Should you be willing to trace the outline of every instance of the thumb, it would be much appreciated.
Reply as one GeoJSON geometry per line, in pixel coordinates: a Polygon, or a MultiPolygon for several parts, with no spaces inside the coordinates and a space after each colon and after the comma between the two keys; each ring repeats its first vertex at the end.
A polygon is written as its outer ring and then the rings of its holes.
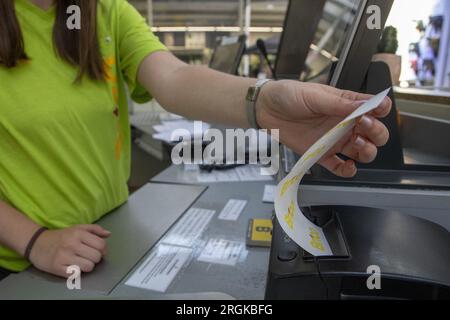
{"type": "Polygon", "coordinates": [[[366,102],[363,100],[353,100],[342,97],[331,95],[322,98],[322,112],[324,115],[338,117],[346,117],[352,113],[362,105],[366,102]]]}
{"type": "Polygon", "coordinates": [[[364,103],[372,97],[372,95],[366,94],[345,90],[343,90],[328,86],[321,86],[311,90],[305,91],[307,97],[303,100],[307,103],[311,110],[315,111],[323,115],[339,117],[345,117],[349,115],[364,103]]]}

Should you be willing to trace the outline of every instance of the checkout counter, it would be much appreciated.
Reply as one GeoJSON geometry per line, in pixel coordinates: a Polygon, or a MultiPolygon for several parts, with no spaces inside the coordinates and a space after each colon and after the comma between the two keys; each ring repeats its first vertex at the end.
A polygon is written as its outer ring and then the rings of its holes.
{"type": "MultiPolygon", "coordinates": [[[[10,275],[0,283],[0,299],[203,299],[263,299],[265,294],[270,254],[270,248],[246,247],[247,223],[250,218],[271,219],[273,212],[273,204],[261,202],[265,184],[276,184],[275,180],[267,182],[234,182],[214,183],[207,185],[192,182],[192,176],[180,166],[171,166],[152,179],[149,183],[132,195],[127,203],[102,219],[99,224],[112,231],[112,237],[108,240],[109,254],[96,268],[93,273],[82,275],[81,290],[68,290],[65,280],[48,275],[32,268],[21,273],[10,275]],[[159,244],[166,233],[174,228],[189,208],[200,208],[216,211],[208,226],[196,242],[190,255],[164,293],[129,286],[125,284],[134,272],[138,270],[159,244]],[[199,261],[198,257],[208,241],[218,238],[240,243],[243,247],[235,264],[228,265],[199,261]],[[248,203],[236,221],[226,221],[218,219],[218,215],[229,199],[244,199],[248,203]]],[[[401,214],[422,216],[444,225],[450,230],[450,191],[425,191],[377,189],[329,186],[302,185],[302,206],[327,205],[348,205],[394,209],[401,214]]]]}
{"type": "Polygon", "coordinates": [[[215,183],[208,186],[187,184],[175,178],[166,178],[179,168],[172,166],[131,196],[128,202],[102,219],[98,223],[112,232],[112,236],[108,241],[109,251],[108,255],[91,274],[83,274],[81,280],[81,290],[71,290],[67,289],[65,280],[41,272],[33,268],[17,274],[12,274],[0,282],[0,299],[201,299],[263,299],[268,268],[269,248],[246,247],[247,223],[250,218],[268,219],[272,216],[273,204],[261,202],[265,183],[257,182],[243,182],[215,183]],[[174,228],[190,207],[216,211],[202,235],[193,245],[191,254],[164,293],[132,287],[125,284],[130,276],[139,268],[153,252],[165,234],[174,228]],[[200,261],[198,259],[200,253],[210,239],[222,239],[242,245],[234,265],[226,265],[200,261]],[[247,204],[237,220],[229,221],[218,219],[219,214],[229,199],[239,199],[246,200],[247,204]]]}
{"type": "MultiPolygon", "coordinates": [[[[109,254],[91,274],[82,274],[80,291],[67,289],[65,280],[41,272],[33,268],[18,274],[13,274],[0,282],[0,299],[220,299],[259,299],[280,297],[267,295],[267,289],[270,259],[270,248],[246,246],[248,223],[250,218],[270,219],[273,214],[273,204],[262,202],[265,184],[276,185],[276,180],[261,182],[233,182],[203,183],[195,182],[191,173],[180,166],[172,165],[153,178],[143,187],[131,196],[128,202],[98,222],[102,226],[112,231],[112,237],[108,240],[109,254]],[[175,265],[179,270],[163,292],[138,288],[125,283],[144,266],[170,232],[180,226],[180,221],[188,214],[190,207],[214,211],[214,215],[201,235],[192,245],[183,265],[175,265]],[[209,241],[220,239],[242,246],[233,264],[226,264],[203,261],[199,258],[209,241]],[[217,217],[230,199],[240,199],[248,202],[236,221],[225,221],[217,217]]],[[[431,226],[441,233],[445,230],[450,231],[450,186],[442,179],[442,186],[435,188],[396,188],[388,185],[370,186],[333,183],[317,183],[307,179],[301,185],[300,205],[304,207],[329,206],[337,208],[341,206],[366,207],[394,211],[398,220],[417,221],[403,218],[413,216],[435,223],[431,226]]],[[[151,139],[151,128],[156,120],[152,118],[152,123],[135,123],[135,129],[139,131],[140,141],[149,141],[155,150],[167,155],[167,146],[151,139]]],[[[417,110],[404,110],[415,106],[398,100],[400,113],[415,114],[417,110]]],[[[344,298],[354,294],[354,287],[348,285],[344,298]]],[[[371,209],[371,219],[376,219],[377,212],[371,209]]],[[[284,155],[281,160],[289,162],[284,155]]],[[[361,213],[361,221],[365,218],[361,213]]],[[[279,248],[280,241],[275,246],[279,248]]],[[[309,270],[313,275],[315,270],[309,270]]],[[[419,157],[416,162],[422,161],[419,157]]]]}
{"type": "MultiPolygon", "coordinates": [[[[131,196],[128,202],[103,218],[98,223],[112,232],[112,237],[108,240],[109,254],[92,273],[81,275],[81,290],[68,290],[65,279],[60,279],[31,268],[21,273],[11,275],[0,282],[0,299],[231,299],[259,299],[280,297],[275,281],[269,284],[275,291],[267,293],[266,286],[277,266],[270,248],[246,246],[249,218],[270,219],[273,215],[273,204],[262,202],[265,184],[275,185],[277,181],[199,183],[181,166],[172,165],[154,178],[131,196]],[[132,277],[148,266],[156,251],[164,245],[168,235],[181,228],[182,224],[193,208],[207,210],[213,214],[201,233],[184,251],[183,259],[164,261],[153,272],[166,272],[173,275],[162,291],[149,290],[127,285],[132,277]],[[199,258],[211,239],[231,243],[240,248],[233,258],[233,263],[218,263],[199,258]],[[230,199],[240,199],[248,202],[236,220],[219,220],[219,214],[230,199]],[[178,270],[173,276],[174,267],[178,270]]],[[[340,210],[338,206],[370,207],[370,219],[377,222],[377,209],[395,211],[394,219],[390,221],[397,231],[401,229],[395,221],[406,221],[408,226],[424,225],[440,234],[450,231],[450,185],[446,179],[436,175],[438,185],[433,188],[396,188],[388,184],[371,185],[338,183],[326,181],[318,182],[313,179],[305,179],[301,186],[300,207],[331,206],[340,210]],[[423,223],[423,219],[434,223],[423,223]]],[[[138,136],[137,145],[159,159],[167,159],[167,144],[152,140],[153,124],[159,120],[150,116],[150,121],[142,121],[142,115],[131,119],[138,136]]],[[[370,59],[373,52],[359,40],[349,44],[349,57],[362,58],[365,54],[370,59]]],[[[403,103],[401,98],[396,105],[406,118],[428,120],[427,116],[418,116],[413,103],[403,103]]],[[[293,268],[299,272],[306,272],[314,282],[303,282],[303,287],[296,285],[295,290],[307,293],[318,278],[315,269],[302,270],[293,268]]],[[[406,143],[406,156],[413,162],[423,162],[419,150],[412,148],[406,143]]],[[[290,239],[279,238],[280,232],[275,230],[278,240],[271,248],[283,250],[290,239]]],[[[415,125],[412,120],[401,128],[408,138],[415,125]]],[[[373,39],[379,39],[379,35],[374,31],[368,36],[355,37],[374,43],[373,39]]],[[[281,169],[292,161],[288,155],[283,155],[281,169]]],[[[337,84],[345,83],[346,66],[339,72],[343,75],[337,84]]],[[[383,1],[378,3],[385,11],[391,1],[383,1]]],[[[348,69],[355,71],[354,65],[358,63],[347,63],[348,69]]],[[[355,292],[346,291],[346,298],[355,292]]],[[[302,1],[305,6],[310,5],[310,1],[302,1]]],[[[367,73],[361,70],[361,80],[367,73]]],[[[321,3],[321,11],[326,1],[317,1],[321,3]]],[[[323,269],[324,274],[334,269],[323,269]]],[[[424,150],[423,154],[428,155],[430,150],[424,150]]],[[[383,265],[392,266],[388,260],[383,265]]],[[[367,32],[366,28],[360,28],[361,32],[367,32]]],[[[417,140],[410,145],[418,146],[417,140]]],[[[301,3],[293,0],[292,5],[301,3]]],[[[356,77],[346,77],[353,81],[356,77]]],[[[383,252],[379,252],[379,257],[383,257],[383,252]]],[[[405,269],[412,267],[399,265],[405,269]]],[[[304,47],[309,50],[310,43],[304,47]]],[[[361,212],[361,220],[365,219],[361,212]]],[[[151,271],[147,276],[152,277],[151,271]]]]}

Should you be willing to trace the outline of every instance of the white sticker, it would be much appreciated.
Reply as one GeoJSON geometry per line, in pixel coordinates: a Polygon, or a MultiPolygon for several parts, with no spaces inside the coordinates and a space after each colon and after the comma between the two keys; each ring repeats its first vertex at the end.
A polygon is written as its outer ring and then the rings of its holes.
{"type": "Polygon", "coordinates": [[[244,166],[240,166],[236,168],[236,172],[239,177],[239,180],[244,182],[245,181],[264,181],[273,180],[273,176],[272,175],[264,174],[261,173],[261,168],[263,172],[267,172],[268,170],[263,167],[256,165],[246,165],[244,166]]]}
{"type": "Polygon", "coordinates": [[[222,210],[218,217],[219,219],[231,221],[236,221],[245,207],[248,201],[244,200],[230,199],[222,210]]]}
{"type": "Polygon", "coordinates": [[[162,243],[166,244],[182,246],[188,247],[192,247],[195,241],[201,236],[203,232],[206,228],[216,211],[196,208],[190,208],[162,240],[162,243]]]}
{"type": "Polygon", "coordinates": [[[231,241],[223,239],[210,239],[198,258],[199,261],[207,262],[216,264],[220,264],[232,266],[235,266],[241,254],[245,248],[244,244],[241,242],[231,241]]]}
{"type": "Polygon", "coordinates": [[[161,245],[158,245],[151,253],[149,257],[144,261],[125,283],[126,285],[161,292],[165,292],[177,274],[181,270],[192,253],[192,249],[181,247],[161,245]]]}
{"type": "Polygon", "coordinates": [[[275,185],[265,185],[264,190],[263,198],[262,201],[268,203],[274,203],[275,197],[275,191],[277,186],[275,185]]]}
{"type": "Polygon", "coordinates": [[[311,147],[307,150],[291,171],[278,185],[276,189],[275,200],[275,209],[277,218],[281,226],[287,235],[302,248],[314,256],[328,256],[333,255],[332,251],[322,229],[313,223],[304,216],[298,205],[298,187],[305,173],[317,162],[341,139],[355,126],[357,118],[373,110],[379,106],[385,98],[391,89],[388,89],[375,96],[365,103],[354,112],[328,132],[311,147]]]}

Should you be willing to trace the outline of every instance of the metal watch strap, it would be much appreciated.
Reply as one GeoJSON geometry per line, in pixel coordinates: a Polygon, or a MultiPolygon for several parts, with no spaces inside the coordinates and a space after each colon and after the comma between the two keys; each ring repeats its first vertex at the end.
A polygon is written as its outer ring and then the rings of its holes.
{"type": "Polygon", "coordinates": [[[250,87],[248,90],[246,98],[246,108],[247,118],[249,123],[251,127],[257,129],[261,129],[258,124],[257,122],[256,115],[256,103],[261,90],[264,85],[271,81],[271,79],[261,79],[256,82],[255,86],[250,87]]]}

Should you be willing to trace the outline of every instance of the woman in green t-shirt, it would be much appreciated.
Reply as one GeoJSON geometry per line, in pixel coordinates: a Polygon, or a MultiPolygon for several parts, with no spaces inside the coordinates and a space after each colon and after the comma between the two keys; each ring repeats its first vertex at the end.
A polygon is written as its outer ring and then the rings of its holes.
{"type": "MultiPolygon", "coordinates": [[[[249,88],[255,85],[256,80],[223,74],[204,67],[187,65],[173,56],[151,32],[138,12],[124,0],[0,0],[0,151],[0,268],[19,272],[31,264],[44,271],[65,277],[67,265],[77,265],[85,272],[90,272],[106,253],[106,238],[111,234],[93,222],[125,202],[128,196],[127,183],[130,170],[130,133],[125,85],[136,102],[144,102],[155,97],[167,110],[190,118],[248,128],[254,121],[246,113],[246,95],[249,88]],[[81,16],[81,29],[70,27],[67,13],[78,9],[81,16]]],[[[256,121],[261,128],[278,128],[282,143],[301,153],[333,126],[357,108],[368,96],[324,86],[293,81],[273,81],[264,85],[256,104],[256,121]]],[[[364,116],[352,132],[321,160],[320,164],[335,174],[344,177],[351,177],[357,172],[354,161],[341,159],[336,154],[341,153],[357,161],[366,163],[374,160],[378,148],[388,141],[388,129],[377,119],[390,113],[391,101],[387,100],[369,116],[364,116]]]]}

